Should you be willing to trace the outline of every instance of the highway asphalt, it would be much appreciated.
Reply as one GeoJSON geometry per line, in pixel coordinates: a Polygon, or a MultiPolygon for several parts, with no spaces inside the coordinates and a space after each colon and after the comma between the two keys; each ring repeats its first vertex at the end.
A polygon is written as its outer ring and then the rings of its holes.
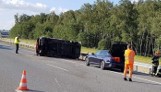
{"type": "Polygon", "coordinates": [[[50,57],[44,57],[36,56],[35,51],[27,49],[21,48],[20,47],[19,54],[15,54],[15,47],[13,46],[7,45],[1,42],[0,43],[0,84],[1,82],[0,88],[0,92],[15,92],[16,89],[19,85],[23,70],[26,70],[27,74],[26,76],[27,78],[27,86],[30,90],[30,92],[160,92],[161,88],[161,78],[155,77],[151,77],[150,75],[136,72],[134,72],[133,78],[133,82],[125,81],[123,80],[123,76],[121,72],[113,70],[101,70],[101,69],[94,66],[87,67],[83,61],[78,60],[66,59],[50,57]]]}

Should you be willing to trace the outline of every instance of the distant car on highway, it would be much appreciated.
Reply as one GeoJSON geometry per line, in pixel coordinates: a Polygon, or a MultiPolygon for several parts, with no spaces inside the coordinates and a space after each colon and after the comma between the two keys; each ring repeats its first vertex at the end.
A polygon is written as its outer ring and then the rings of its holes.
{"type": "Polygon", "coordinates": [[[86,65],[88,66],[92,64],[97,65],[102,69],[103,69],[103,70],[107,68],[112,69],[110,68],[115,68],[120,69],[123,73],[124,67],[124,52],[126,48],[127,44],[117,43],[115,44],[113,44],[111,49],[109,50],[100,50],[95,53],[88,54],[86,57],[86,65]]]}

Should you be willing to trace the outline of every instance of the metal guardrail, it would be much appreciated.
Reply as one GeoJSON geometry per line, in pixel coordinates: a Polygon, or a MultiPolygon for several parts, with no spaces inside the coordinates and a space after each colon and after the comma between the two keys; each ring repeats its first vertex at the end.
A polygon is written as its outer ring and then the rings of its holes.
{"type": "MultiPolygon", "coordinates": [[[[34,49],[35,49],[35,45],[27,44],[23,42],[19,42],[21,43],[19,45],[23,47],[34,49]]],[[[0,38],[0,40],[9,44],[14,44],[14,40],[8,39],[6,39],[0,38]]]]}
{"type": "Polygon", "coordinates": [[[27,47],[28,48],[35,49],[35,45],[32,45],[24,43],[20,43],[20,46],[27,47]]]}
{"type": "Polygon", "coordinates": [[[135,60],[134,67],[134,71],[138,72],[147,73],[145,74],[150,74],[152,69],[152,65],[150,64],[143,63],[137,62],[135,60]]]}
{"type": "Polygon", "coordinates": [[[80,55],[79,59],[83,61],[87,60],[86,59],[86,55],[87,57],[88,53],[80,53],[80,55]]]}
{"type": "MultiPolygon", "coordinates": [[[[152,70],[152,64],[141,63],[139,62],[135,62],[134,67],[134,71],[140,72],[148,74],[151,74],[152,70]]],[[[160,68],[161,70],[161,66],[158,66],[157,72],[157,74],[160,68]]]]}

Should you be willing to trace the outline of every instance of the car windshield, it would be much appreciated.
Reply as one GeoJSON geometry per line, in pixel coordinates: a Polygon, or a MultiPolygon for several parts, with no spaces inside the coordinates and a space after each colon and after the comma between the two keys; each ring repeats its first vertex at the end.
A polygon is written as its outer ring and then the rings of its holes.
{"type": "Polygon", "coordinates": [[[96,52],[96,55],[102,57],[111,57],[110,52],[109,54],[108,50],[100,50],[96,52]]]}

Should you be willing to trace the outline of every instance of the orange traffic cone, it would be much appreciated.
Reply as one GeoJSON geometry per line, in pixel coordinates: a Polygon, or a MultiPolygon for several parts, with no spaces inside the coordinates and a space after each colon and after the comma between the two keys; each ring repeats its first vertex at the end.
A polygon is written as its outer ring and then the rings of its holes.
{"type": "Polygon", "coordinates": [[[18,88],[16,89],[18,90],[27,91],[28,90],[27,85],[26,72],[24,69],[23,71],[20,83],[18,88]]]}

